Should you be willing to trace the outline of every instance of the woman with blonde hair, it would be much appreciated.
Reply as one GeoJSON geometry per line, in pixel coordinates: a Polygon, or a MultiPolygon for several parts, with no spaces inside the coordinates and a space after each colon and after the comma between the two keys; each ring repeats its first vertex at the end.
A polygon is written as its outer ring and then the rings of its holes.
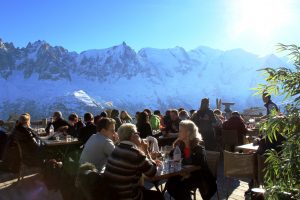
{"type": "Polygon", "coordinates": [[[168,192],[173,198],[178,199],[191,199],[190,191],[194,188],[199,188],[199,190],[203,200],[208,200],[213,196],[216,191],[216,177],[214,177],[208,167],[206,157],[205,148],[201,145],[202,141],[201,135],[198,131],[198,128],[193,121],[189,120],[182,120],[179,125],[179,132],[178,137],[175,143],[175,146],[178,145],[182,153],[183,160],[182,161],[182,165],[200,165],[202,169],[192,172],[189,177],[176,176],[172,177],[167,181],[166,186],[168,192]]]}

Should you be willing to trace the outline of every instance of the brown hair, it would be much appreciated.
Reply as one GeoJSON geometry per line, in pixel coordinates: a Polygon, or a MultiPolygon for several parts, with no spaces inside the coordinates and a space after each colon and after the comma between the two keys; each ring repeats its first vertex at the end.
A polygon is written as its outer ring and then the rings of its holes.
{"type": "Polygon", "coordinates": [[[111,118],[104,117],[100,119],[97,123],[97,131],[99,132],[103,129],[108,129],[110,125],[115,124],[116,122],[115,120],[111,118]]]}

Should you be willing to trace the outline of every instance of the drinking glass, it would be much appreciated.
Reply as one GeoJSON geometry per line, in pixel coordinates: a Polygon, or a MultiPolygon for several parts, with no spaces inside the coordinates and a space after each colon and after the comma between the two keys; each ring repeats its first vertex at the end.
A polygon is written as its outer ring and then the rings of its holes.
{"type": "Polygon", "coordinates": [[[69,142],[73,141],[72,140],[71,135],[67,135],[66,137],[66,141],[69,142]]]}

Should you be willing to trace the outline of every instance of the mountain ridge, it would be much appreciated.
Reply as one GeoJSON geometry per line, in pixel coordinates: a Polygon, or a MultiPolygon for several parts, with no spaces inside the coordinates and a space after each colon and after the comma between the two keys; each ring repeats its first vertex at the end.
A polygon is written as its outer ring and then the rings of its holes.
{"type": "MultiPolygon", "coordinates": [[[[264,81],[257,70],[263,67],[276,67],[288,64],[273,54],[262,57],[242,49],[235,49],[227,51],[219,50],[204,46],[188,51],[181,47],[163,49],[143,48],[137,52],[124,42],[109,48],[88,50],[80,52],[69,51],[61,46],[53,46],[42,40],[28,43],[26,47],[15,47],[13,43],[5,42],[0,38],[0,82],[2,86],[0,100],[0,116],[6,116],[14,110],[19,113],[26,111],[26,105],[36,105],[38,111],[34,111],[36,117],[47,116],[56,109],[61,109],[67,113],[73,111],[82,114],[87,110],[96,112],[112,106],[106,106],[105,102],[112,102],[113,107],[127,110],[133,113],[146,107],[153,109],[159,109],[163,111],[169,108],[176,108],[184,106],[188,109],[197,109],[201,98],[210,96],[213,107],[215,98],[221,98],[225,101],[237,102],[233,109],[240,110],[253,106],[262,105],[261,98],[252,96],[253,92],[249,89],[264,81]],[[19,106],[15,102],[26,101],[19,106]],[[83,94],[77,96],[68,94],[83,94]],[[82,97],[82,101],[77,100],[82,97]],[[99,107],[95,105],[104,105],[99,107]]],[[[32,106],[31,110],[35,110],[32,106]]]]}

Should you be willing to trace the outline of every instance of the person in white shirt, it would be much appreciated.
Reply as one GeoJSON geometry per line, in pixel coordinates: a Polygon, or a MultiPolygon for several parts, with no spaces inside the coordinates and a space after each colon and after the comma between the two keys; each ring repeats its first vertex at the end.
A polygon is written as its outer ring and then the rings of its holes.
{"type": "Polygon", "coordinates": [[[86,163],[86,162],[94,164],[98,171],[102,171],[107,161],[108,155],[109,157],[115,147],[114,142],[118,139],[118,135],[115,131],[115,123],[116,123],[114,119],[104,117],[99,120],[97,124],[97,133],[92,135],[87,141],[83,150],[80,158],[79,163],[82,164],[86,163]]]}

